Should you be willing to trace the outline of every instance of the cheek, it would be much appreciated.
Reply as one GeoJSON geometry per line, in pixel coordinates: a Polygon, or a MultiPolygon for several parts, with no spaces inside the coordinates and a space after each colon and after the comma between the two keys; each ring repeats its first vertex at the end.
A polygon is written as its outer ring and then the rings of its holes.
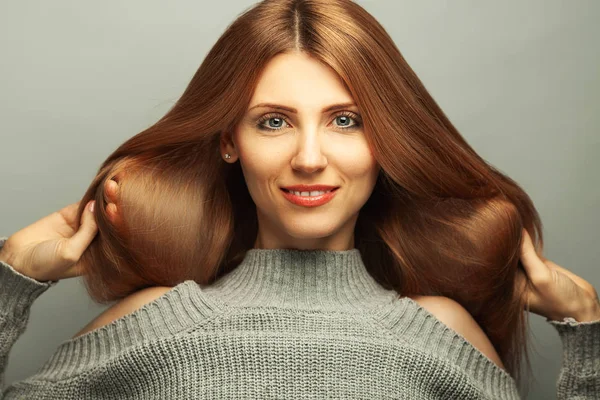
{"type": "Polygon", "coordinates": [[[377,182],[379,171],[379,165],[367,148],[362,151],[344,158],[344,164],[340,167],[344,176],[351,184],[353,202],[355,206],[362,207],[370,197],[377,182]]]}
{"type": "Polygon", "coordinates": [[[261,146],[257,146],[255,142],[251,140],[245,140],[240,138],[248,135],[242,132],[237,136],[236,145],[236,149],[239,157],[239,161],[249,186],[251,186],[250,182],[262,175],[263,164],[261,161],[266,158],[264,151],[261,146]]]}
{"type": "Polygon", "coordinates": [[[345,153],[342,161],[343,165],[342,170],[344,174],[349,178],[362,180],[363,179],[370,180],[373,176],[377,176],[378,170],[378,165],[368,148],[360,148],[355,151],[347,152],[345,153]]]}
{"type": "Polygon", "coordinates": [[[246,146],[238,150],[239,160],[247,186],[251,196],[256,203],[261,203],[260,199],[265,198],[270,196],[269,191],[269,185],[276,177],[278,169],[278,165],[276,164],[277,158],[269,155],[272,149],[246,146]]]}
{"type": "Polygon", "coordinates": [[[243,155],[240,155],[240,161],[244,170],[244,172],[257,179],[268,179],[277,169],[276,158],[269,155],[268,150],[267,153],[260,151],[252,151],[246,150],[243,155]]]}

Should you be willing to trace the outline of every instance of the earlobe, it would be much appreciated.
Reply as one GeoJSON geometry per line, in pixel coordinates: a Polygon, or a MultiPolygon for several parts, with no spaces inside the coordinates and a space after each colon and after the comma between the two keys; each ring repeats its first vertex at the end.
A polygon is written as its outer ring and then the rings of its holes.
{"type": "Polygon", "coordinates": [[[231,160],[232,160],[232,158],[235,154],[231,136],[230,132],[222,132],[221,134],[221,138],[220,143],[221,153],[224,159],[231,160]]]}

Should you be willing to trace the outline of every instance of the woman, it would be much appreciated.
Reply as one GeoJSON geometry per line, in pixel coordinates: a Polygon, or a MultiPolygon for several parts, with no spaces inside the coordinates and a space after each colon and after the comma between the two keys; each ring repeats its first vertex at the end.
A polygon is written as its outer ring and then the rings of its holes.
{"type": "Polygon", "coordinates": [[[515,182],[486,163],[457,132],[402,57],[385,31],[363,8],[350,1],[263,1],[240,16],[217,41],[176,105],[154,125],[130,139],[109,156],[81,200],[0,241],[1,361],[25,328],[31,303],[60,279],[83,275],[88,292],[97,302],[118,302],[63,344],[35,375],[4,389],[4,398],[291,398],[518,399],[519,362],[526,349],[526,309],[543,316],[560,332],[564,350],[563,369],[558,379],[558,398],[596,396],[599,385],[600,306],[595,289],[580,277],[542,257],[541,221],[529,197],[515,182]],[[89,202],[99,205],[89,213],[89,202]]]}

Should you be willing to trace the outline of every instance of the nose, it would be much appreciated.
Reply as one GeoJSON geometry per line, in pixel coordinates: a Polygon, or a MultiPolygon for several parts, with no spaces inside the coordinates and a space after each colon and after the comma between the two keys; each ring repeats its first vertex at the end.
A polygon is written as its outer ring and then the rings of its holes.
{"type": "Polygon", "coordinates": [[[297,150],[291,162],[292,168],[296,170],[308,173],[313,173],[324,168],[329,163],[321,150],[320,138],[317,129],[312,129],[310,130],[302,131],[297,137],[297,150]]]}

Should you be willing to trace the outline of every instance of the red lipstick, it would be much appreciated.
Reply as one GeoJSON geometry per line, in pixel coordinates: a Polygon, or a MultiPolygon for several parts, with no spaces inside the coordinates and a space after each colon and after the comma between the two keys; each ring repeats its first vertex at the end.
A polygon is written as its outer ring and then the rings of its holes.
{"type": "Polygon", "coordinates": [[[314,185],[309,186],[303,185],[297,186],[290,186],[291,190],[302,192],[319,191],[325,191],[330,190],[330,191],[320,195],[314,196],[303,196],[292,193],[283,188],[281,189],[285,198],[292,203],[300,206],[309,207],[316,207],[328,203],[334,197],[337,192],[337,188],[332,186],[314,185]],[[293,189],[295,188],[299,188],[303,190],[293,189]]]}
{"type": "Polygon", "coordinates": [[[312,185],[305,185],[301,184],[303,185],[296,185],[283,187],[283,189],[287,189],[289,191],[307,192],[314,191],[327,191],[332,190],[337,188],[339,187],[334,186],[318,184],[312,185]]]}

